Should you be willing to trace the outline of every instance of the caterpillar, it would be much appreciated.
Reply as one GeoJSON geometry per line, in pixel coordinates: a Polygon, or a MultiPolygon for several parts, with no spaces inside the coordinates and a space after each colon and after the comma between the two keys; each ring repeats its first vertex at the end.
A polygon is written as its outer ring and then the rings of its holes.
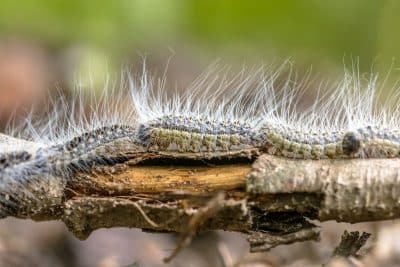
{"type": "Polygon", "coordinates": [[[323,95],[319,94],[308,110],[299,112],[297,99],[303,92],[304,81],[295,81],[291,71],[286,72],[288,63],[275,68],[256,70],[250,74],[243,72],[233,77],[216,79],[211,72],[198,79],[183,93],[170,96],[163,80],[158,83],[147,75],[145,68],[139,78],[129,77],[121,83],[128,85],[129,99],[123,93],[114,98],[106,90],[101,100],[92,103],[93,113],[89,117],[80,112],[76,118],[70,110],[83,109],[82,97],[79,93],[72,105],[62,99],[61,105],[44,120],[47,124],[39,126],[29,117],[21,131],[12,130],[8,134],[33,141],[13,149],[0,145],[0,217],[20,214],[29,205],[42,206],[44,185],[51,183],[55,191],[47,197],[49,207],[60,201],[65,183],[78,171],[89,171],[95,166],[122,163],[142,155],[151,154],[155,157],[172,158],[195,158],[200,160],[221,159],[253,158],[262,152],[282,157],[301,159],[391,158],[400,156],[400,139],[399,110],[396,96],[389,98],[393,103],[380,104],[377,100],[377,76],[372,75],[369,79],[362,79],[358,73],[345,73],[343,80],[333,84],[323,95]]]}

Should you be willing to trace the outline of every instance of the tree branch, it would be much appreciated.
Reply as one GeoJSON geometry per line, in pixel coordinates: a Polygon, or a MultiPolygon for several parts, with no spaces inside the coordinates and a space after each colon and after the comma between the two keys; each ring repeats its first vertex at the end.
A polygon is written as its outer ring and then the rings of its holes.
{"type": "Polygon", "coordinates": [[[64,200],[58,205],[44,211],[39,209],[23,215],[38,220],[61,219],[78,238],[85,239],[96,229],[114,227],[134,227],[149,231],[186,233],[187,239],[197,232],[219,229],[247,233],[252,251],[263,251],[278,245],[304,240],[318,240],[319,228],[310,222],[309,219],[322,221],[331,220],[354,222],[391,219],[399,217],[400,205],[398,198],[400,191],[399,181],[400,159],[318,160],[291,160],[262,154],[254,164],[244,163],[210,166],[162,166],[122,164],[94,169],[92,173],[78,173],[66,186],[64,200]],[[221,191],[226,193],[214,203],[213,198],[221,191]]]}

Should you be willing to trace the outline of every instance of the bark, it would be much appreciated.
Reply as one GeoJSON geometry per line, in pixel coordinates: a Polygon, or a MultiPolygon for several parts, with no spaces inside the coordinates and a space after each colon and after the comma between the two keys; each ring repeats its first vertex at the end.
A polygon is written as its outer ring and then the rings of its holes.
{"type": "Polygon", "coordinates": [[[399,181],[400,159],[366,159],[344,160],[290,160],[262,154],[254,164],[247,163],[195,166],[170,166],[136,165],[124,164],[99,168],[90,173],[82,173],[77,175],[67,184],[63,201],[56,207],[43,211],[24,215],[37,220],[61,219],[78,238],[85,239],[96,229],[115,227],[133,227],[154,232],[182,232],[182,243],[190,242],[191,237],[200,231],[219,230],[247,233],[251,251],[264,251],[281,244],[286,244],[306,240],[319,240],[319,228],[309,220],[325,221],[330,220],[356,222],[393,219],[399,217],[400,203],[398,198],[400,191],[399,181]]]}

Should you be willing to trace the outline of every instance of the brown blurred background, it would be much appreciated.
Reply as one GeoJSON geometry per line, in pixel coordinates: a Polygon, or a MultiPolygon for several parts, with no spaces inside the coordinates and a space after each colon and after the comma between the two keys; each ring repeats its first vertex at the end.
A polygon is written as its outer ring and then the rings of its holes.
{"type": "MultiPolygon", "coordinates": [[[[168,68],[168,81],[175,87],[184,88],[211,63],[218,59],[223,63],[239,69],[244,65],[260,65],[289,58],[293,59],[297,71],[306,73],[312,66],[313,72],[329,79],[337,79],[342,73],[344,65],[349,66],[357,60],[361,72],[387,72],[390,68],[395,75],[398,69],[396,59],[400,54],[400,36],[398,32],[400,24],[400,1],[388,0],[319,1],[315,0],[281,1],[245,1],[213,0],[195,1],[173,0],[122,0],[114,1],[28,0],[24,1],[2,0],[0,4],[0,128],[3,129],[11,117],[17,115],[21,120],[32,107],[41,108],[49,93],[60,87],[65,94],[70,94],[79,79],[79,85],[86,90],[100,90],[107,75],[120,72],[121,68],[140,66],[145,57],[150,71],[162,73],[171,58],[168,68]]],[[[61,223],[36,223],[11,219],[0,221],[0,261],[10,266],[129,266],[157,266],[174,247],[175,235],[141,233],[137,230],[117,229],[95,231],[87,241],[79,241],[69,234],[61,223]]],[[[247,247],[244,235],[224,233],[212,233],[198,238],[171,266],[222,266],[223,261],[237,262],[246,255],[247,247]]],[[[322,245],[310,243],[300,244],[275,250],[262,255],[263,266],[277,266],[307,260],[322,262],[329,256],[337,242],[342,230],[346,228],[376,230],[378,225],[345,226],[328,223],[324,233],[322,245]],[[327,230],[333,225],[337,230],[327,230]]]]}

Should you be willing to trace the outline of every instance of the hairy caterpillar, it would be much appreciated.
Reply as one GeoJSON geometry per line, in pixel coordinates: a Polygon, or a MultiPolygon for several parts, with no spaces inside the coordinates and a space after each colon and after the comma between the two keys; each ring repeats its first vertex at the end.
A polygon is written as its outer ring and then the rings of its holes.
{"type": "Polygon", "coordinates": [[[297,109],[296,97],[301,94],[304,81],[293,81],[291,72],[282,80],[285,64],[276,70],[259,70],[250,75],[243,72],[233,77],[216,79],[208,73],[198,80],[182,94],[168,95],[163,80],[157,85],[144,71],[139,80],[129,77],[127,82],[130,94],[129,100],[124,94],[113,99],[106,93],[100,101],[92,105],[94,112],[90,117],[68,115],[76,107],[83,109],[80,96],[69,106],[64,100],[60,109],[54,109],[44,126],[37,127],[29,119],[19,137],[33,140],[33,145],[26,144],[14,149],[2,149],[0,156],[0,216],[21,214],[21,209],[36,202],[38,207],[43,200],[39,199],[44,183],[51,183],[55,189],[48,205],[54,205],[62,196],[62,190],[69,178],[77,171],[90,171],[95,165],[110,165],[134,159],[139,155],[151,154],[155,157],[174,158],[194,158],[202,160],[217,158],[230,159],[254,156],[262,152],[289,158],[310,159],[373,157],[400,157],[400,144],[399,109],[389,104],[380,107],[376,99],[377,80],[375,76],[364,82],[357,74],[347,75],[323,95],[318,97],[308,110],[301,112],[297,109]],[[278,86],[280,80],[285,81],[278,86]]]}

